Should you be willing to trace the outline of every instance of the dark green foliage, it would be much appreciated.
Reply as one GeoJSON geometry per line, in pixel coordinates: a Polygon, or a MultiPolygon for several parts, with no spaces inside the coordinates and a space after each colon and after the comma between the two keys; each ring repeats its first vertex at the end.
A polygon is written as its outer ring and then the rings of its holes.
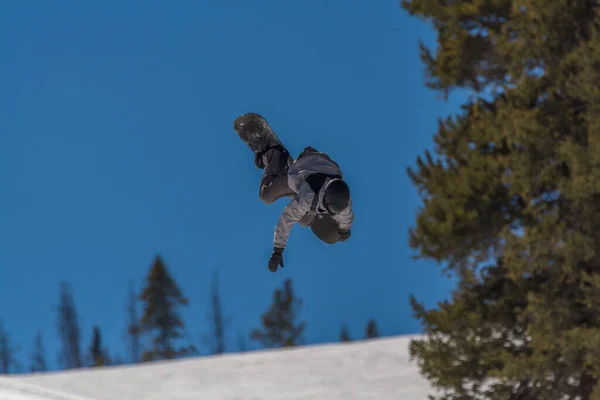
{"type": "Polygon", "coordinates": [[[59,288],[58,325],[58,332],[62,348],[59,354],[59,363],[64,369],[80,368],[83,366],[80,341],[80,329],[77,312],[70,284],[66,282],[61,282],[59,288]]]}
{"type": "Polygon", "coordinates": [[[261,317],[262,329],[255,329],[251,334],[251,339],[259,342],[265,347],[291,347],[301,344],[304,331],[306,328],[306,323],[297,321],[303,301],[295,295],[291,280],[288,279],[284,281],[283,289],[275,289],[273,297],[273,302],[267,311],[261,317]]]}
{"type": "Polygon", "coordinates": [[[350,335],[348,329],[346,325],[343,325],[340,332],[340,341],[343,342],[350,342],[351,340],[350,335]]]}
{"type": "Polygon", "coordinates": [[[94,326],[93,331],[93,335],[91,344],[89,350],[89,365],[93,367],[104,366],[109,365],[110,363],[108,352],[102,345],[102,338],[100,329],[98,326],[94,326]]]}
{"type": "Polygon", "coordinates": [[[367,339],[371,339],[378,338],[380,335],[378,331],[377,325],[375,321],[375,320],[372,319],[368,321],[365,332],[365,338],[367,339]]]}
{"type": "Polygon", "coordinates": [[[157,256],[153,262],[146,279],[146,285],[141,294],[140,298],[143,303],[143,312],[139,326],[140,332],[152,334],[152,348],[144,352],[142,356],[142,361],[149,361],[165,359],[172,359],[189,354],[190,350],[184,347],[176,348],[174,342],[183,337],[184,324],[178,312],[178,307],[188,306],[188,300],[183,295],[179,287],[167,270],[166,266],[161,257],[157,256]]]}
{"type": "Polygon", "coordinates": [[[4,322],[0,321],[0,374],[9,374],[10,372],[11,361],[13,356],[12,353],[12,349],[10,343],[10,339],[9,335],[4,326],[4,322]]]}
{"type": "Polygon", "coordinates": [[[422,257],[437,261],[460,281],[451,298],[428,311],[412,297],[412,305],[428,336],[412,343],[411,352],[427,378],[441,391],[439,399],[465,400],[476,399],[600,399],[600,272],[600,128],[597,116],[600,105],[600,62],[599,17],[597,1],[584,0],[473,0],[469,1],[409,0],[401,2],[407,11],[432,23],[438,34],[439,49],[433,54],[423,49],[428,85],[445,93],[455,88],[472,89],[472,96],[458,116],[441,121],[435,139],[435,155],[427,152],[408,173],[424,199],[409,243],[422,257]]]}
{"type": "Polygon", "coordinates": [[[44,372],[48,370],[45,354],[45,350],[44,346],[41,332],[38,332],[35,338],[33,347],[33,351],[31,357],[31,362],[30,371],[35,373],[36,372],[44,372]]]}
{"type": "Polygon", "coordinates": [[[9,334],[6,329],[2,320],[0,320],[0,374],[9,374],[13,372],[17,367],[17,361],[15,357],[15,348],[14,348],[9,334]]]}

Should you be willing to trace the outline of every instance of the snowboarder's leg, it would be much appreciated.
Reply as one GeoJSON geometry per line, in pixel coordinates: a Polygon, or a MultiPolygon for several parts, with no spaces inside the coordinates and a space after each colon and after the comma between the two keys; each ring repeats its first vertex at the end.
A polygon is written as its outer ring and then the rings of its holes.
{"type": "Polygon", "coordinates": [[[265,171],[261,180],[259,191],[259,196],[262,201],[269,204],[283,197],[294,195],[295,193],[288,185],[288,181],[287,172],[292,160],[288,152],[283,146],[278,145],[267,150],[257,158],[257,162],[260,158],[261,165],[264,166],[265,171]]]}
{"type": "Polygon", "coordinates": [[[271,177],[263,176],[263,177],[259,191],[259,196],[262,201],[267,204],[270,204],[281,198],[295,195],[296,194],[288,185],[288,181],[287,174],[275,177],[271,177]]]}

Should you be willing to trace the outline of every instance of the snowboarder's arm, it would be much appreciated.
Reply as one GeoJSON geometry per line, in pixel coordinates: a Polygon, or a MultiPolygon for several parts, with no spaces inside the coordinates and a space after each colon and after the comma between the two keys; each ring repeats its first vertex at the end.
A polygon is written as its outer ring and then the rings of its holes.
{"type": "Polygon", "coordinates": [[[293,225],[301,219],[310,209],[310,201],[305,193],[301,193],[295,197],[283,210],[275,230],[274,239],[274,248],[285,248],[289,236],[293,225]]]}

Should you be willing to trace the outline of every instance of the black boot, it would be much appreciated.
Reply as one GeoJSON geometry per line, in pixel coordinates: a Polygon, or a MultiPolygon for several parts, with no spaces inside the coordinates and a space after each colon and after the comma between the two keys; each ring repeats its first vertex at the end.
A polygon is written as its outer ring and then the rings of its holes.
{"type": "Polygon", "coordinates": [[[262,157],[264,153],[262,152],[260,152],[255,154],[255,158],[254,162],[256,167],[260,169],[264,169],[265,167],[262,157]]]}
{"type": "Polygon", "coordinates": [[[269,147],[261,152],[256,153],[254,162],[256,167],[260,169],[265,169],[266,165],[264,164],[263,157],[267,152],[273,149],[277,149],[282,153],[279,159],[282,160],[287,160],[288,164],[291,161],[289,153],[286,148],[279,144],[269,147]]]}

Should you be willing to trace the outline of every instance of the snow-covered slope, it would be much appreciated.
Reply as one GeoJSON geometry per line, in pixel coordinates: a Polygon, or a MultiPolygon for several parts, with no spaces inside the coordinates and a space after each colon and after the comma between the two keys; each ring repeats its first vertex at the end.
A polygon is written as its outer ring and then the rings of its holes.
{"type": "Polygon", "coordinates": [[[32,385],[26,384],[13,379],[5,378],[0,378],[0,400],[92,400],[65,394],[32,385]]]}
{"type": "MultiPolygon", "coordinates": [[[[411,337],[401,337],[341,344],[310,346],[287,350],[261,351],[147,364],[14,377],[12,379],[79,396],[92,400],[185,400],[191,399],[224,400],[326,400],[372,399],[377,400],[424,400],[432,391],[428,383],[421,377],[415,364],[409,361],[408,346],[411,337]]],[[[0,399],[37,400],[46,397],[4,397],[0,393],[0,399]]],[[[62,399],[64,397],[48,397],[47,399],[62,399]]]]}

